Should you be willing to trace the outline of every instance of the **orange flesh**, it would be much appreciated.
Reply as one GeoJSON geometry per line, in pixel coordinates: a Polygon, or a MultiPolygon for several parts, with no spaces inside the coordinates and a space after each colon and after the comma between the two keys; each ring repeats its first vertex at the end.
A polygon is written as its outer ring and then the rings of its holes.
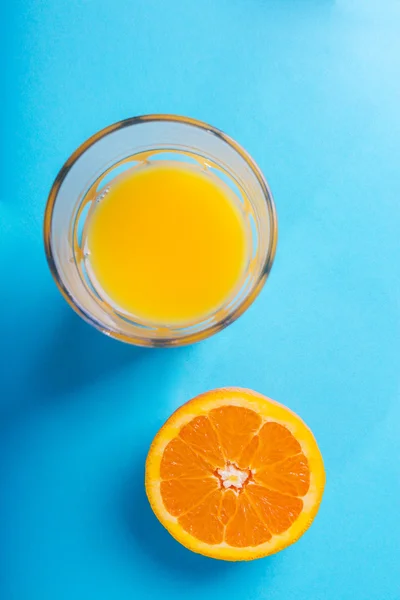
{"type": "Polygon", "coordinates": [[[221,544],[224,540],[229,546],[241,548],[258,545],[268,541],[274,535],[283,533],[293,524],[303,510],[302,497],[306,495],[310,486],[310,474],[308,462],[299,443],[286,427],[274,422],[264,422],[256,412],[247,408],[227,405],[212,410],[205,416],[197,416],[181,429],[178,436],[171,440],[165,448],[160,469],[162,500],[168,512],[177,519],[182,528],[196,538],[209,544],[221,544]],[[231,483],[227,488],[220,473],[231,467],[237,473],[242,473],[245,480],[240,484],[231,483]]]}

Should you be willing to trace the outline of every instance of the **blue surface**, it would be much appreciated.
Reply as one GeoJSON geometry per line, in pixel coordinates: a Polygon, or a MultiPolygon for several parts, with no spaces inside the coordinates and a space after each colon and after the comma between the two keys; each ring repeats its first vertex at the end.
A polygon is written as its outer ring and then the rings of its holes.
{"type": "Polygon", "coordinates": [[[0,211],[1,324],[0,509],[0,600],[99,600],[143,598],[270,600],[399,600],[400,390],[399,148],[400,130],[400,4],[394,0],[201,0],[151,0],[44,1],[13,0],[2,19],[3,33],[2,180],[0,211]],[[224,332],[194,347],[156,352],[133,348],[108,339],[80,321],[62,300],[46,267],[40,230],[47,193],[60,165],[82,141],[99,129],[122,118],[149,112],[181,113],[210,122],[236,138],[250,151],[269,179],[276,201],[281,229],[276,262],[263,293],[247,313],[224,332]],[[249,386],[288,405],[302,416],[315,433],[326,462],[327,488],[320,512],[311,530],[293,547],[273,557],[247,564],[227,564],[199,557],[180,547],[157,523],[146,502],[143,489],[143,462],[152,437],[174,408],[201,391],[221,385],[249,386]]]}

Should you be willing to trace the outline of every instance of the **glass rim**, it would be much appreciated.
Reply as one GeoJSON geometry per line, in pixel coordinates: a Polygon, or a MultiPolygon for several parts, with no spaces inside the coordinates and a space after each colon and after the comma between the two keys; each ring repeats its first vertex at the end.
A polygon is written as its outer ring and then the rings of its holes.
{"type": "Polygon", "coordinates": [[[278,233],[278,226],[276,210],[272,194],[268,184],[257,164],[248,152],[235,140],[217,128],[197,119],[173,114],[148,114],[128,118],[114,123],[100,130],[91,136],[76,149],[69,157],[59,171],[51,187],[47,201],[44,215],[43,232],[45,252],[48,265],[53,278],[60,292],[66,301],[75,312],[87,322],[106,335],[127,343],[142,346],[155,347],[188,345],[206,338],[222,330],[242,315],[254,301],[260,292],[272,267],[276,252],[278,233]],[[268,247],[262,266],[250,290],[237,307],[219,320],[195,332],[189,332],[180,336],[164,338],[137,336],[119,332],[101,322],[79,304],[65,285],[61,278],[54,258],[51,240],[52,222],[53,213],[60,187],[73,166],[90,147],[108,135],[120,129],[138,124],[142,124],[148,122],[173,122],[198,128],[215,135],[235,150],[245,162],[255,176],[260,186],[267,208],[270,225],[270,231],[268,247]]]}

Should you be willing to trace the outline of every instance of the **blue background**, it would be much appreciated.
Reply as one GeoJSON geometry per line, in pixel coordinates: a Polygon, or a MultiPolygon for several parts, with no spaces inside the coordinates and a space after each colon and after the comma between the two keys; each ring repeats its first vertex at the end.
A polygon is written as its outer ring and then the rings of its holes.
{"type": "Polygon", "coordinates": [[[0,226],[1,307],[0,470],[0,600],[126,600],[134,598],[313,600],[396,600],[400,599],[399,549],[400,293],[399,242],[400,6],[396,0],[146,0],[47,1],[15,0],[2,9],[2,136],[0,226]],[[193,347],[155,351],[128,347],[106,338],[81,321],[62,300],[48,271],[42,246],[42,218],[48,191],[60,166],[79,144],[103,126],[130,116],[150,112],[175,112],[208,121],[236,138],[256,159],[269,181],[276,200],[280,229],[277,257],[265,290],[246,314],[224,332],[193,347]],[[159,525],[147,505],[143,489],[143,462],[152,437],[174,408],[203,390],[224,385],[248,386],[279,400],[298,412],[314,431],[326,461],[327,487],[321,510],[311,530],[294,546],[276,556],[251,563],[228,564],[194,555],[179,546],[159,525]]]}

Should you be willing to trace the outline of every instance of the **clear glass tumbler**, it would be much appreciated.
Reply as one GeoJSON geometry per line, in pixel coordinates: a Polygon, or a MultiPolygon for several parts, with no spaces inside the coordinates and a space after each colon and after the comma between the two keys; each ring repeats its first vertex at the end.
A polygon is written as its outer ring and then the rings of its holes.
{"type": "Polygon", "coordinates": [[[95,134],[74,152],[59,172],[49,194],[44,221],[44,240],[48,264],[59,290],[70,305],[83,319],[104,333],[125,342],[143,346],[178,346],[199,341],[223,329],[242,314],[258,295],[272,266],[277,244],[277,219],[272,195],[260,169],[245,150],[231,138],[213,127],[197,120],[173,115],[148,115],[131,118],[114,124],[95,134]],[[91,209],[101,198],[111,181],[125,170],[144,160],[153,162],[166,159],[192,162],[212,172],[231,188],[249,232],[249,250],[247,264],[241,281],[234,294],[212,313],[198,321],[173,326],[163,323],[146,323],[122,313],[103,298],[92,285],[85,264],[85,251],[82,244],[87,216],[91,209]]]}

